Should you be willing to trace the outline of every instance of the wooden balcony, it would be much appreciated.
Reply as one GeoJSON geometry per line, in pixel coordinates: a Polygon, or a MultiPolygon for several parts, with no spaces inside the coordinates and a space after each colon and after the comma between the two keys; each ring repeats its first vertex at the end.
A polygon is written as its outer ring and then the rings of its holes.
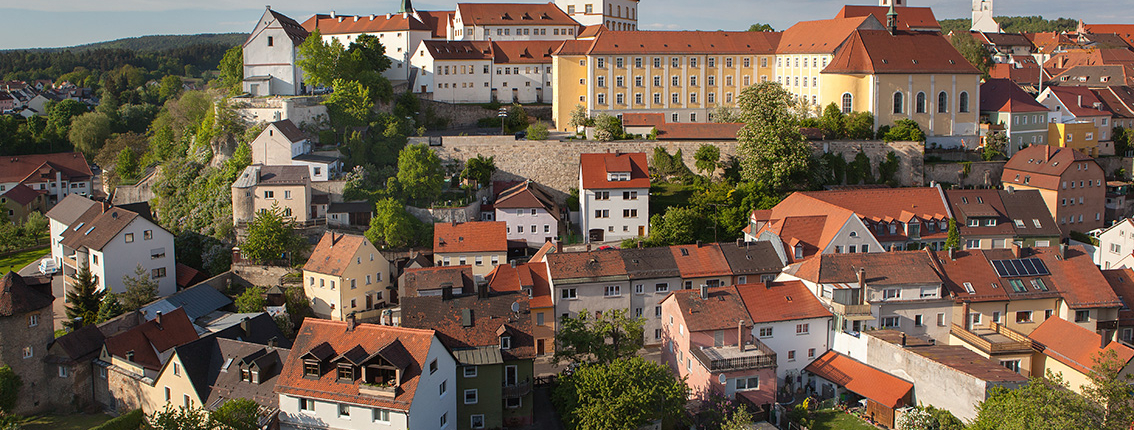
{"type": "Polygon", "coordinates": [[[528,395],[532,390],[532,379],[527,378],[512,385],[504,384],[502,388],[502,396],[505,398],[516,398],[528,395]]]}
{"type": "Polygon", "coordinates": [[[1111,320],[1109,321],[1096,321],[1096,331],[1109,330],[1118,330],[1118,320],[1111,320]]]}
{"type": "Polygon", "coordinates": [[[370,384],[363,383],[358,386],[360,395],[366,395],[375,397],[394,398],[397,390],[397,386],[388,385],[370,384]]]}
{"type": "Polygon", "coordinates": [[[970,331],[956,324],[952,324],[950,334],[990,355],[1021,353],[1030,353],[1033,349],[1033,343],[1031,339],[1024,335],[992,321],[987,327],[974,328],[970,331]]]}
{"type": "Polygon", "coordinates": [[[834,302],[831,302],[833,312],[845,316],[871,316],[871,304],[851,305],[834,302]]]}

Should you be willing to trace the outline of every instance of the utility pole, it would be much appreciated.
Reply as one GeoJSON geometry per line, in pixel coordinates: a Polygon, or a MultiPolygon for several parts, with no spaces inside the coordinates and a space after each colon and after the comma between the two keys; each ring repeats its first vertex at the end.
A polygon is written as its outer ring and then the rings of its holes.
{"type": "Polygon", "coordinates": [[[506,120],[508,116],[508,108],[504,107],[501,107],[498,112],[498,116],[501,120],[501,135],[505,135],[505,126],[506,120]]]}

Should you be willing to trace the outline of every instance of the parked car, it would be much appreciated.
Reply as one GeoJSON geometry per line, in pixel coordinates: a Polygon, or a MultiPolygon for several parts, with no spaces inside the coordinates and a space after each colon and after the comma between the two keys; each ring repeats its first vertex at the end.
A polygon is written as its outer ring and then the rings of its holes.
{"type": "Polygon", "coordinates": [[[527,131],[523,130],[518,132],[514,134],[515,140],[525,140],[527,135],[527,131]]]}
{"type": "Polygon", "coordinates": [[[39,268],[40,273],[46,275],[52,275],[59,272],[59,269],[54,260],[50,258],[45,259],[40,261],[39,268]]]}

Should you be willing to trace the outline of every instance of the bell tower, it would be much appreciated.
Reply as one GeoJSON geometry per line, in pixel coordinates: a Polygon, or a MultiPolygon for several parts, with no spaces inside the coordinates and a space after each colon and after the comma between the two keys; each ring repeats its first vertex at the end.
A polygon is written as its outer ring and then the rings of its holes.
{"type": "Polygon", "coordinates": [[[892,6],[899,7],[908,6],[906,0],[879,0],[879,6],[888,7],[892,6]]]}
{"type": "Polygon", "coordinates": [[[1001,32],[1000,25],[994,21],[993,14],[993,0],[972,0],[972,12],[971,31],[976,31],[988,33],[997,33],[1001,32]]]}

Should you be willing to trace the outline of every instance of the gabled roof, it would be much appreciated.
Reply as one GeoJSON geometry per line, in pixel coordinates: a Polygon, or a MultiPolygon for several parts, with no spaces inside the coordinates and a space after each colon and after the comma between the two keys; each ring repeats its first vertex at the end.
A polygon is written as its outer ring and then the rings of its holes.
{"type": "Polygon", "coordinates": [[[941,279],[933,269],[931,257],[926,251],[890,251],[892,252],[840,254],[822,254],[799,266],[794,276],[813,282],[827,284],[845,284],[857,286],[859,269],[865,269],[865,281],[868,286],[884,286],[918,284],[931,284],[942,283],[941,279]]]}
{"type": "Polygon", "coordinates": [[[584,39],[593,38],[605,31],[609,31],[605,25],[599,24],[594,25],[584,26],[581,31],[578,32],[577,37],[579,39],[584,39]]]}
{"type": "Polygon", "coordinates": [[[1106,287],[1107,281],[1093,261],[1091,256],[1085,252],[1082,246],[1075,245],[1066,247],[1066,251],[1061,254],[1059,248],[1031,248],[1040,257],[1051,272],[1051,277],[1063,299],[1069,307],[1077,309],[1096,308],[1116,308],[1121,307],[1122,303],[1111,289],[1106,287]]]}
{"type": "Polygon", "coordinates": [[[450,286],[456,289],[460,288],[461,294],[469,294],[475,291],[476,287],[471,265],[461,266],[442,266],[422,268],[412,268],[406,269],[400,280],[401,294],[405,297],[415,297],[419,295],[421,290],[438,290],[445,286],[450,286]]]}
{"type": "Polygon", "coordinates": [[[995,33],[973,31],[969,32],[979,38],[984,44],[1002,47],[1022,46],[1032,48],[1033,46],[1032,42],[1023,33],[995,33]]]}
{"type": "Polygon", "coordinates": [[[539,185],[529,180],[504,190],[498,194],[494,206],[495,208],[508,209],[520,208],[524,209],[531,208],[542,208],[554,218],[558,220],[560,217],[560,211],[554,199],[539,185]]]}
{"type": "Polygon", "coordinates": [[[275,121],[268,125],[274,127],[282,133],[283,135],[289,142],[296,143],[307,139],[306,133],[301,130],[289,119],[283,119],[285,120],[275,121]]]}
{"type": "Polygon", "coordinates": [[[963,238],[975,235],[1003,235],[1012,236],[1015,232],[1013,222],[1008,216],[1000,197],[1000,191],[993,189],[973,189],[969,190],[946,190],[945,193],[950,204],[957,221],[957,227],[963,238]],[[970,226],[970,220],[978,220],[978,226],[970,226]],[[994,220],[995,225],[988,226],[986,220],[994,220]]]}
{"type": "Polygon", "coordinates": [[[22,206],[26,206],[34,201],[43,194],[23,184],[18,184],[8,189],[1,196],[22,206]]]}
{"type": "Polygon", "coordinates": [[[1025,112],[1049,112],[1048,108],[1037,101],[1010,79],[989,79],[980,85],[980,110],[985,111],[1018,113],[1025,112]]]}
{"type": "Polygon", "coordinates": [[[912,383],[903,380],[832,350],[830,350],[808,365],[804,370],[834,383],[862,396],[891,408],[896,408],[904,405],[904,400],[913,387],[912,383]]]}
{"type": "Polygon", "coordinates": [[[1054,86],[1046,88],[1065,107],[1067,112],[1076,117],[1111,116],[1110,112],[1102,109],[1101,103],[1091,91],[1089,88],[1072,86],[1054,86]],[[1095,103],[1100,103],[1100,108],[1095,108],[1095,103]]]}
{"type": "Polygon", "coordinates": [[[172,348],[198,339],[198,335],[184,310],[180,308],[167,314],[162,315],[160,319],[155,318],[123,332],[106,339],[105,347],[107,352],[111,355],[125,360],[129,352],[134,352],[134,363],[150,370],[160,370],[164,363],[159,355],[172,348]]]}
{"type": "Polygon", "coordinates": [[[800,192],[799,194],[852,211],[862,218],[874,221],[885,221],[896,220],[904,223],[915,217],[924,220],[941,220],[951,217],[942,192],[938,187],[909,187],[907,188],[874,188],[845,190],[800,192]]]}
{"type": "Polygon", "coordinates": [[[666,123],[665,117],[663,113],[625,113],[622,117],[622,123],[624,127],[640,127],[651,126],[655,127],[666,123]]]}
{"type": "Polygon", "coordinates": [[[777,253],[771,242],[758,241],[756,242],[745,242],[740,244],[731,242],[721,242],[719,246],[733,275],[750,275],[755,274],[778,273],[786,264],[777,253]]]}
{"type": "Polygon", "coordinates": [[[338,276],[343,274],[351,264],[356,263],[355,258],[360,249],[369,243],[364,236],[344,233],[338,233],[327,231],[321,238],[302,270],[338,276]]]}
{"type": "Polygon", "coordinates": [[[857,30],[852,33],[822,73],[855,74],[967,74],[978,75],[982,73],[974,67],[942,36],[937,32],[898,31],[893,34],[885,30],[857,30]]]}
{"type": "Polygon", "coordinates": [[[1120,362],[1124,364],[1129,363],[1134,356],[1134,350],[1119,342],[1109,342],[1105,347],[1101,347],[1102,340],[1099,334],[1057,317],[1047,319],[1037,327],[1028,337],[1043,347],[1042,353],[1056,360],[1085,374],[1092,373],[1096,358],[1105,351],[1114,351],[1117,355],[1120,362]]]}
{"type": "Polygon", "coordinates": [[[719,140],[723,141],[736,140],[739,132],[746,124],[740,123],[664,123],[656,126],[658,140],[719,140]]]}
{"type": "Polygon", "coordinates": [[[436,39],[446,39],[447,35],[448,27],[452,22],[455,15],[455,10],[449,10],[445,11],[415,11],[422,22],[432,29],[432,37],[436,39]]]}
{"type": "MultiPolygon", "coordinates": [[[[918,7],[900,6],[894,8],[897,14],[897,27],[902,30],[935,30],[940,31],[941,28],[930,7],[918,7]]],[[[887,23],[889,8],[885,6],[845,5],[834,18],[849,18],[860,17],[869,15],[874,17],[879,23],[887,23]]]]}
{"type": "Polygon", "coordinates": [[[306,39],[309,33],[298,22],[291,18],[275,11],[269,9],[268,11],[275,20],[281,25],[285,32],[295,45],[297,46],[303,43],[306,39]]]}
{"type": "Polygon", "coordinates": [[[1090,33],[1099,34],[1104,34],[1108,33],[1115,34],[1122,38],[1129,44],[1134,45],[1134,24],[1089,24],[1083,23],[1083,29],[1090,33]]]}
{"type": "Polygon", "coordinates": [[[650,183],[646,153],[585,153],[580,155],[581,180],[583,189],[615,189],[638,188],[649,188],[650,183]],[[609,181],[607,174],[616,172],[630,172],[630,181],[609,181]]]}
{"type": "Polygon", "coordinates": [[[211,336],[208,336],[175,348],[175,352],[183,365],[185,373],[206,409],[215,410],[228,400],[244,398],[254,401],[260,406],[269,410],[278,409],[279,395],[274,393],[274,387],[284,362],[291,352],[287,349],[211,336]],[[258,373],[260,380],[258,384],[241,380],[241,371],[246,368],[254,368],[258,373]]]}
{"type": "Polygon", "coordinates": [[[77,362],[85,358],[93,358],[101,349],[105,341],[104,333],[94,324],[87,324],[78,329],[71,332],[54,340],[49,349],[53,349],[58,347],[61,352],[66,355],[67,361],[77,362]]]}
{"type": "Polygon", "coordinates": [[[880,21],[870,16],[858,16],[860,17],[841,18],[798,22],[783,32],[776,49],[776,54],[833,54],[851,35],[856,29],[870,29],[885,30],[880,21]]]}
{"type": "Polygon", "coordinates": [[[585,53],[591,55],[624,54],[723,54],[766,55],[774,53],[781,34],[777,32],[719,31],[610,31],[599,33],[587,47],[585,53]]]}
{"type": "Polygon", "coordinates": [[[152,317],[157,312],[168,314],[177,309],[182,309],[190,320],[194,321],[211,313],[234,303],[230,298],[208,284],[199,284],[193,287],[185,289],[171,295],[155,301],[141,308],[146,315],[152,317]]]}
{"type": "MultiPolygon", "coordinates": [[[[408,411],[415,396],[434,336],[434,331],[370,324],[358,324],[353,330],[347,331],[349,323],[307,318],[300,329],[276,385],[275,393],[341,403],[408,411]],[[380,354],[402,369],[400,384],[392,398],[364,395],[359,392],[360,379],[350,383],[338,382],[333,366],[323,365],[323,373],[317,379],[304,377],[303,357],[318,346],[332,357],[360,346],[369,354],[380,354]]],[[[428,390],[436,387],[423,387],[428,390]]]]}
{"type": "Polygon", "coordinates": [[[313,32],[317,29],[323,35],[374,33],[394,31],[435,31],[430,26],[423,23],[411,14],[393,14],[361,16],[337,15],[316,14],[302,24],[303,29],[309,32],[313,32]]]}
{"type": "Polygon", "coordinates": [[[434,254],[469,252],[506,252],[508,248],[507,241],[506,223],[501,221],[477,221],[479,222],[456,223],[434,223],[434,254]]]}
{"type": "Polygon", "coordinates": [[[547,263],[539,262],[520,263],[514,267],[507,265],[500,265],[496,267],[488,274],[488,286],[492,292],[516,292],[530,289],[530,298],[529,303],[531,308],[545,308],[553,306],[547,268],[547,263]]]}
{"type": "Polygon", "coordinates": [[[583,282],[616,279],[624,280],[628,278],[624,261],[619,251],[614,249],[598,251],[562,253],[547,254],[546,259],[552,279],[558,284],[568,280],[579,280],[583,282]]]}
{"type": "Polygon", "coordinates": [[[753,326],[752,320],[739,293],[734,286],[707,288],[707,298],[702,298],[700,289],[678,290],[671,292],[663,301],[674,299],[681,315],[684,320],[689,332],[725,330],[736,330],[741,322],[747,327],[753,326]]]}
{"type": "Polygon", "coordinates": [[[985,302],[1060,297],[1055,282],[1050,276],[1017,277],[1025,284],[1025,291],[1019,292],[1012,289],[1007,279],[999,277],[991,264],[991,260],[1016,259],[1010,250],[988,250],[971,249],[967,250],[955,250],[951,256],[946,252],[931,252],[934,257],[935,268],[939,271],[950,296],[960,301],[985,302]],[[1037,280],[1047,287],[1047,291],[1041,290],[1030,284],[1032,280],[1037,280]],[[971,289],[972,293],[967,292],[971,289]]]}
{"type": "Polygon", "coordinates": [[[0,279],[0,317],[10,317],[45,308],[51,305],[54,300],[53,296],[28,286],[23,277],[11,270],[0,279]]]}
{"type": "Polygon", "coordinates": [[[1024,221],[1024,227],[1014,226],[1017,237],[1056,236],[1060,235],[1060,230],[1038,190],[1016,190],[1010,191],[1002,190],[998,193],[1008,217],[1014,221],[1018,219],[1024,221]]]}
{"type": "Polygon", "coordinates": [[[54,172],[60,172],[65,180],[87,180],[93,176],[88,163],[82,153],[78,152],[68,153],[30,154],[0,157],[0,183],[11,182],[34,182],[55,181],[54,172]]]}
{"type": "Polygon", "coordinates": [[[735,286],[754,324],[816,318],[832,317],[831,313],[801,281],[787,281],[785,282],[751,283],[735,286]]]}
{"type": "Polygon", "coordinates": [[[669,247],[682,278],[688,278],[718,276],[726,276],[731,275],[732,271],[719,245],[714,243],[706,244],[699,243],[691,245],[677,245],[669,247]]]}
{"type": "Polygon", "coordinates": [[[405,327],[434,329],[443,344],[451,350],[457,350],[484,347],[494,347],[499,350],[504,360],[534,359],[535,350],[528,296],[520,292],[493,293],[486,297],[475,295],[454,298],[447,300],[442,297],[407,297],[402,299],[402,317],[401,324],[405,327]],[[500,348],[502,336],[511,336],[511,347],[505,350],[500,348]],[[512,312],[513,303],[519,311],[512,312]]]}
{"type": "Polygon", "coordinates": [[[1091,90],[1103,104],[1106,110],[1110,111],[1116,118],[1134,118],[1134,89],[1128,86],[1109,86],[1101,88],[1092,88],[1091,90]]]}
{"type": "Polygon", "coordinates": [[[484,26],[489,25],[511,25],[522,26],[555,25],[562,26],[567,25],[578,27],[578,23],[553,3],[538,4],[528,3],[458,3],[455,8],[462,19],[462,25],[484,26]]]}
{"type": "Polygon", "coordinates": [[[550,65],[552,61],[552,54],[563,42],[559,40],[534,40],[530,41],[496,41],[492,42],[494,55],[493,60],[494,64],[545,64],[550,65]]]}
{"type": "Polygon", "coordinates": [[[1076,150],[1069,148],[1056,148],[1046,145],[1032,145],[1016,152],[1005,164],[1002,180],[1006,187],[1012,184],[1024,184],[1040,188],[1052,190],[1058,189],[1061,178],[1065,170],[1074,166],[1076,162],[1088,162],[1092,164],[1096,163],[1092,158],[1076,150]]]}
{"type": "MultiPolygon", "coordinates": [[[[62,233],[63,239],[59,242],[68,248],[79,249],[84,247],[96,250],[101,250],[125,228],[136,219],[140,218],[138,214],[120,207],[111,206],[102,211],[101,205],[96,204],[89,209],[62,233]]],[[[154,225],[154,228],[160,229],[160,226],[154,225]]]]}
{"type": "Polygon", "coordinates": [[[626,248],[619,251],[629,279],[651,279],[671,277],[680,277],[681,273],[674,254],[669,247],[652,247],[648,248],[626,248]]]}
{"type": "Polygon", "coordinates": [[[1076,86],[1099,87],[1111,86],[1134,85],[1134,64],[1124,64],[1122,65],[1078,65],[1062,70],[1058,70],[1056,75],[1049,79],[1061,86],[1076,86]]]}

